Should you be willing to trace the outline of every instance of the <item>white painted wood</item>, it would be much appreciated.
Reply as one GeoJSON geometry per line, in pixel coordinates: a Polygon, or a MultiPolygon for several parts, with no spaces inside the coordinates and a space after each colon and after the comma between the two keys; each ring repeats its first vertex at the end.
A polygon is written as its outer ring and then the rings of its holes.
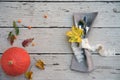
{"type": "MultiPolygon", "coordinates": [[[[45,70],[42,70],[44,71],[38,69],[34,66],[33,67],[32,69],[34,73],[33,76],[33,80],[119,80],[120,78],[120,56],[102,57],[98,55],[92,55],[95,67],[95,70],[91,73],[81,73],[73,71],[70,70],[71,57],[72,57],[71,53],[73,53],[68,42],[68,38],[65,35],[66,31],[67,31],[71,28],[58,28],[61,27],[71,27],[73,23],[72,18],[74,12],[93,12],[98,11],[98,15],[93,26],[94,27],[107,27],[105,28],[92,28],[91,33],[90,31],[89,38],[90,44],[94,46],[95,45],[99,43],[104,44],[105,48],[109,54],[113,54],[115,53],[120,54],[120,28],[114,28],[116,27],[120,27],[120,2],[115,2],[116,1],[120,1],[120,0],[18,0],[17,1],[24,1],[20,2],[0,2],[0,53],[3,53],[7,48],[11,47],[8,42],[7,40],[7,36],[10,31],[14,29],[10,28],[1,28],[4,27],[10,27],[12,26],[12,22],[13,20],[22,19],[22,23],[26,25],[30,25],[34,27],[57,27],[55,28],[31,28],[33,29],[29,30],[26,28],[20,28],[20,34],[15,42],[13,46],[23,47],[21,45],[21,44],[24,39],[30,38],[34,37],[35,46],[30,46],[25,48],[29,53],[33,53],[34,55],[31,54],[31,60],[32,64],[31,65],[35,64],[35,60],[33,60],[33,56],[37,59],[41,59],[46,63],[45,70]],[[43,18],[45,14],[49,15],[47,19],[43,18]],[[42,1],[38,2],[29,2],[29,1],[42,1]],[[39,55],[34,54],[37,53],[43,53],[39,55]],[[57,1],[61,1],[62,2],[57,2],[57,1]],[[72,2],[72,1],[76,1],[77,2],[72,2]],[[113,2],[109,2],[109,1],[113,1],[113,2]],[[48,54],[50,53],[54,53],[52,54],[48,54]],[[47,2],[43,2],[41,2],[45,1],[47,2]]],[[[22,75],[18,77],[12,77],[6,76],[0,68],[0,80],[26,80],[23,75],[22,75]]],[[[1,1],[16,1],[16,0],[0,0],[1,1]]]]}
{"type": "Polygon", "coordinates": [[[0,0],[1,1],[69,1],[67,2],[72,1],[84,1],[82,2],[87,1],[97,1],[95,2],[100,1],[114,1],[112,2],[116,1],[120,1],[120,0],[0,0]]]}
{"type": "MultiPolygon", "coordinates": [[[[95,80],[93,79],[98,80],[119,80],[120,78],[119,73],[120,75],[120,56],[109,57],[105,57],[97,56],[96,55],[92,56],[93,58],[94,63],[95,67],[95,70],[91,73],[82,73],[74,71],[71,71],[69,67],[71,62],[71,59],[72,55],[31,55],[31,57],[32,65],[36,64],[35,63],[35,60],[33,60],[33,56],[34,57],[37,59],[41,59],[45,62],[46,66],[45,65],[45,70],[40,70],[34,66],[33,66],[32,71],[34,72],[33,76],[33,80],[40,80],[38,79],[43,80],[95,80]]],[[[23,75],[18,77],[9,77],[5,75],[1,69],[0,70],[0,80],[25,80],[24,76],[23,75]]]]}
{"type": "Polygon", "coordinates": [[[98,15],[93,26],[94,27],[120,27],[120,2],[108,2],[110,3],[104,2],[34,2],[36,3],[28,2],[0,2],[0,26],[8,26],[8,27],[12,25],[12,22],[13,20],[22,19],[23,23],[23,24],[30,25],[34,27],[71,27],[73,24],[72,17],[74,12],[93,12],[98,11],[99,14],[98,15]],[[47,19],[43,18],[47,13],[48,17],[47,19]]]}
{"type": "MultiPolygon", "coordinates": [[[[68,39],[65,34],[66,34],[67,31],[71,29],[69,28],[33,28],[30,30],[26,28],[20,28],[20,35],[16,38],[18,38],[13,45],[14,46],[22,47],[21,42],[22,44],[22,41],[29,38],[33,38],[34,36],[35,40],[34,41],[36,45],[35,46],[31,46],[31,45],[25,48],[30,53],[72,53],[70,46],[70,42],[69,44],[68,39]]],[[[120,47],[119,41],[120,43],[120,28],[92,28],[90,32],[89,39],[89,43],[90,41],[91,46],[95,46],[96,44],[100,44],[99,43],[104,45],[107,52],[111,54],[118,53],[120,53],[120,49],[119,45],[120,47]]],[[[7,48],[11,47],[8,41],[7,42],[8,33],[13,29],[11,28],[0,28],[0,53],[4,52],[7,48]]]]}

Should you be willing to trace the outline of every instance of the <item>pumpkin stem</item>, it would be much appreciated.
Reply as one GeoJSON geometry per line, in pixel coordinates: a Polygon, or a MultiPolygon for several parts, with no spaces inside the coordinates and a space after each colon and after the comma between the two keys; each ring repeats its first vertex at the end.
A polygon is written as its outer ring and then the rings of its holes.
{"type": "Polygon", "coordinates": [[[13,61],[11,60],[7,63],[10,65],[14,64],[13,63],[13,61]]]}

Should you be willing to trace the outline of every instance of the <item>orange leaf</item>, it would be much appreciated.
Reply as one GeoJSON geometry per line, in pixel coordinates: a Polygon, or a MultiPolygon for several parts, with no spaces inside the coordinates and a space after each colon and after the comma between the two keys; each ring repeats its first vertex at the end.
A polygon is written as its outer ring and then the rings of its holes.
{"type": "Polygon", "coordinates": [[[17,22],[20,23],[23,21],[20,19],[19,18],[17,22]]]}
{"type": "Polygon", "coordinates": [[[27,26],[28,29],[31,29],[33,27],[31,26],[27,26]]]}
{"type": "Polygon", "coordinates": [[[35,67],[41,68],[39,69],[44,70],[45,69],[44,66],[45,65],[43,61],[41,60],[37,60],[35,65],[37,66],[35,67]]]}
{"type": "Polygon", "coordinates": [[[48,18],[48,16],[46,15],[44,15],[44,18],[48,18]]]}
{"type": "Polygon", "coordinates": [[[36,43],[32,42],[32,46],[35,46],[35,44],[36,43]]]}

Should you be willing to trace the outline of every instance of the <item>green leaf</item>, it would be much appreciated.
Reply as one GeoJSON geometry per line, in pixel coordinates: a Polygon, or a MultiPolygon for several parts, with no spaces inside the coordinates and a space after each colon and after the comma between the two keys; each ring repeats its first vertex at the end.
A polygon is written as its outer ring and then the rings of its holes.
{"type": "Polygon", "coordinates": [[[15,30],[16,35],[19,35],[19,28],[16,23],[17,22],[13,21],[13,26],[15,30]]]}
{"type": "Polygon", "coordinates": [[[19,35],[19,28],[17,28],[19,27],[15,28],[16,35],[19,35]]]}
{"type": "Polygon", "coordinates": [[[15,21],[13,21],[13,27],[16,28],[17,26],[15,21]]]}

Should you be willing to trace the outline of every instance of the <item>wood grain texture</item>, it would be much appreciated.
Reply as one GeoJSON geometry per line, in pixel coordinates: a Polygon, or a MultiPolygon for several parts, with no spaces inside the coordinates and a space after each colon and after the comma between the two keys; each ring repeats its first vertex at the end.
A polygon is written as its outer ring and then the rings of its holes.
{"type": "MultiPolygon", "coordinates": [[[[67,31],[71,29],[69,28],[33,28],[30,30],[26,28],[20,28],[20,35],[16,38],[18,38],[15,42],[13,46],[17,46],[22,47],[21,42],[22,44],[22,41],[28,38],[33,38],[34,36],[35,40],[34,41],[36,45],[35,46],[31,46],[31,45],[25,48],[27,50],[31,53],[72,53],[70,46],[70,43],[68,43],[68,39],[65,34],[66,34],[67,31]]],[[[120,47],[119,41],[120,43],[120,28],[92,28],[89,35],[89,41],[92,47],[93,46],[94,46],[98,44],[102,44],[104,45],[107,52],[108,53],[112,54],[116,53],[120,54],[120,49],[119,45],[120,47]]],[[[13,29],[11,28],[1,28],[0,31],[0,53],[4,52],[7,48],[11,47],[7,40],[8,33],[13,29]]]]}
{"type": "Polygon", "coordinates": [[[39,2],[44,1],[52,1],[50,2],[57,1],[64,1],[62,2],[66,1],[70,2],[71,1],[81,1],[82,2],[87,1],[91,2],[94,1],[98,2],[99,1],[103,2],[101,1],[110,1],[115,2],[116,1],[120,1],[120,0],[0,0],[1,1],[7,2],[8,1],[41,1],[39,2]]]}
{"type": "MultiPolygon", "coordinates": [[[[31,65],[34,65],[35,64],[35,60],[32,58],[35,57],[37,59],[41,59],[45,62],[46,66],[45,65],[45,70],[40,70],[34,66],[32,67],[32,71],[34,72],[33,76],[33,80],[62,80],[91,80],[119,80],[120,78],[120,65],[119,60],[120,62],[120,56],[108,57],[103,57],[94,55],[92,56],[93,58],[94,63],[95,67],[95,70],[91,73],[82,73],[74,71],[71,71],[69,67],[71,62],[71,59],[72,55],[31,55],[31,59],[32,63],[31,65]]],[[[9,77],[5,75],[1,69],[0,70],[0,80],[25,80],[24,76],[23,75],[18,77],[9,77]]]]}
{"type": "Polygon", "coordinates": [[[0,2],[0,26],[5,26],[9,27],[12,26],[12,22],[13,20],[22,19],[23,23],[23,24],[30,25],[34,27],[66,27],[70,27],[74,24],[73,23],[72,19],[73,13],[78,12],[95,12],[97,11],[99,13],[93,25],[93,27],[120,27],[120,2],[108,2],[110,3],[104,2],[72,2],[74,3],[68,2],[67,3],[61,2],[33,2],[0,2]],[[44,15],[47,15],[48,17],[46,20],[44,17],[44,15]]]}
{"type": "MultiPolygon", "coordinates": [[[[45,65],[45,70],[40,70],[33,66],[32,71],[34,72],[33,76],[33,80],[119,80],[120,78],[120,55],[113,55],[116,54],[120,54],[120,43],[119,45],[120,39],[120,0],[0,0],[0,53],[0,57],[4,51],[10,47],[12,47],[7,40],[8,33],[12,30],[13,30],[12,25],[12,21],[15,20],[22,19],[22,23],[25,25],[30,25],[35,28],[31,28],[33,29],[29,30],[26,28],[20,28],[20,34],[15,42],[13,46],[15,46],[22,47],[21,42],[22,44],[22,41],[28,38],[35,38],[34,42],[36,46],[31,46],[31,45],[25,48],[30,54],[31,58],[31,65],[35,65],[35,60],[32,58],[41,59],[45,62],[46,66],[45,65]],[[70,70],[71,59],[73,55],[71,54],[73,53],[70,47],[70,43],[68,43],[68,39],[65,34],[70,28],[73,24],[72,17],[74,12],[97,12],[99,13],[93,25],[94,28],[91,29],[89,36],[89,40],[91,45],[94,46],[100,43],[104,45],[107,52],[109,54],[115,56],[104,57],[94,54],[92,56],[94,62],[95,70],[91,73],[82,73],[70,70]],[[48,15],[48,18],[44,19],[44,15],[48,15]],[[37,52],[40,55],[36,55],[37,52]]],[[[5,75],[0,66],[0,80],[26,80],[23,75],[14,78],[6,75],[5,75]]]]}

